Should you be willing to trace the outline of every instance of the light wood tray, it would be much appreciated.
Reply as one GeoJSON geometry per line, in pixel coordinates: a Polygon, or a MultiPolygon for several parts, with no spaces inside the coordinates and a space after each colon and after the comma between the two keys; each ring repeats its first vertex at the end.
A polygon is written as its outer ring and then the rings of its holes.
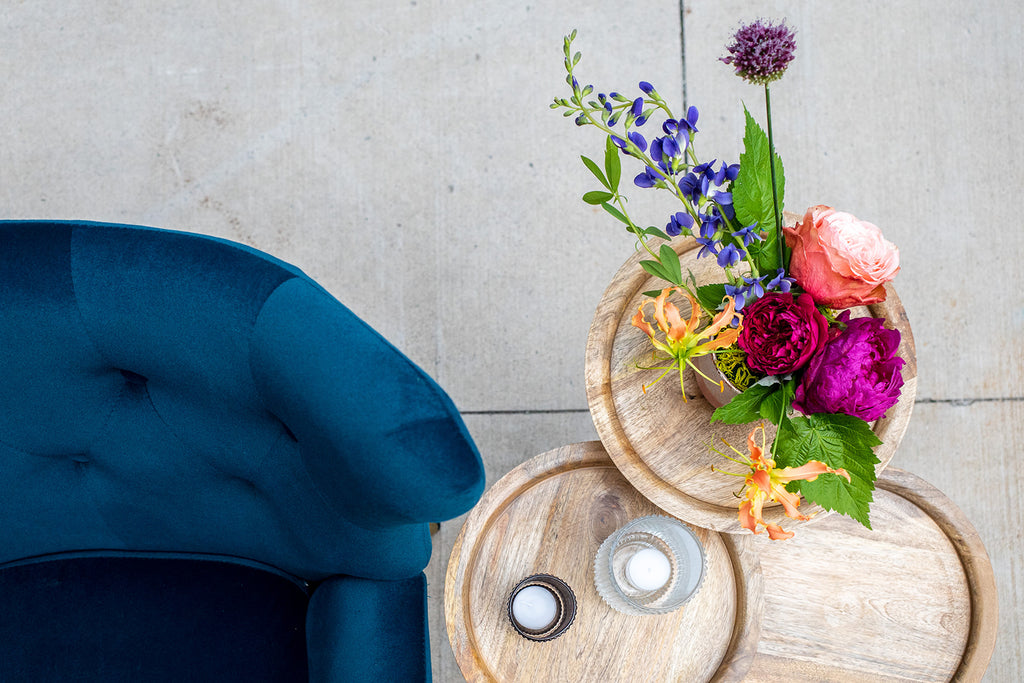
{"type": "Polygon", "coordinates": [[[607,607],[594,588],[592,561],[602,540],[632,517],[662,513],[627,483],[597,441],[563,447],[527,461],[495,484],[471,513],[457,539],[448,566],[445,591],[446,623],[456,659],[467,681],[807,681],[977,680],[985,669],[994,649],[997,610],[994,580],[985,550],[970,524],[946,497],[912,474],[890,469],[879,481],[872,532],[837,514],[800,530],[791,541],[771,542],[763,536],[727,535],[695,528],[708,554],[709,573],[698,595],[681,610],[662,616],[626,616],[607,607]],[[577,619],[565,634],[550,642],[529,642],[514,631],[504,610],[510,591],[522,578],[535,573],[552,573],[569,583],[578,598],[577,619]]]}
{"type": "MultiPolygon", "coordinates": [[[[684,379],[687,397],[685,402],[676,376],[671,373],[644,393],[641,387],[655,380],[661,371],[639,369],[655,365],[648,337],[629,323],[644,298],[643,292],[658,289],[666,283],[651,277],[638,265],[644,254],[639,252],[624,263],[605,292],[592,321],[586,352],[586,388],[590,410],[599,436],[618,468],[635,487],[661,508],[692,524],[732,534],[741,530],[736,513],[736,478],[713,473],[711,465],[726,466],[731,464],[710,450],[711,444],[723,451],[722,439],[743,450],[752,425],[709,425],[712,408],[699,392],[693,371],[687,368],[684,379]]],[[[853,317],[885,317],[888,327],[901,331],[900,356],[905,359],[901,399],[872,427],[884,444],[874,450],[881,462],[875,469],[879,474],[891,460],[907,428],[917,391],[916,351],[909,321],[893,287],[886,285],[886,302],[850,310],[853,317]]],[[[698,244],[691,238],[673,241],[685,273],[690,269],[699,283],[724,282],[723,273],[713,258],[697,259],[698,244]]],[[[765,520],[788,528],[802,525],[785,518],[780,505],[765,508],[765,520]]],[[[789,213],[790,224],[796,217],[789,213]]]]}

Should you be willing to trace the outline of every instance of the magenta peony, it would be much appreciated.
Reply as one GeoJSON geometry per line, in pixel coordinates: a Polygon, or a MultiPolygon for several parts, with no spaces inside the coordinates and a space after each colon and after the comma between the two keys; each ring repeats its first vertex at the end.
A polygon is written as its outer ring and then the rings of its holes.
{"type": "Polygon", "coordinates": [[[806,294],[798,295],[769,293],[745,307],[738,345],[747,355],[747,365],[756,371],[770,375],[781,375],[793,372],[805,366],[827,341],[828,322],[817,309],[812,298],[806,294]]]}
{"type": "Polygon", "coordinates": [[[795,226],[784,228],[786,244],[793,249],[788,274],[819,303],[837,309],[884,301],[886,296],[884,284],[893,279],[899,270],[899,253],[895,245],[885,239],[877,226],[826,206],[820,205],[808,209],[802,221],[795,226]]]}
{"type": "Polygon", "coordinates": [[[866,317],[849,320],[849,312],[844,312],[838,320],[846,325],[846,329],[836,334],[810,362],[795,392],[793,407],[807,415],[822,413],[842,413],[870,421],[883,417],[886,411],[898,402],[903,384],[901,369],[905,361],[896,355],[901,337],[899,331],[883,328],[883,319],[866,317]]]}

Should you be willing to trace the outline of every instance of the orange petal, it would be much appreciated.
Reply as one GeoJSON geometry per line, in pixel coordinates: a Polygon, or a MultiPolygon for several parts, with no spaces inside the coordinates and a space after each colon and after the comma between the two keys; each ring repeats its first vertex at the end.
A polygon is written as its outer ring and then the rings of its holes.
{"type": "Polygon", "coordinates": [[[805,520],[810,518],[801,514],[798,509],[801,499],[799,494],[787,491],[781,486],[776,486],[773,491],[775,500],[783,505],[787,516],[793,519],[805,520]]]}
{"type": "Polygon", "coordinates": [[[631,324],[641,330],[651,338],[653,339],[655,335],[655,332],[653,328],[645,319],[643,311],[643,307],[642,304],[631,320],[631,324]]]}
{"type": "Polygon", "coordinates": [[[801,466],[794,468],[792,467],[780,469],[773,472],[773,479],[783,483],[787,483],[796,480],[802,480],[813,481],[820,475],[826,473],[831,473],[838,474],[845,477],[849,480],[849,474],[844,470],[840,469],[836,470],[829,467],[823,462],[813,460],[801,466]]]}
{"type": "Polygon", "coordinates": [[[742,527],[747,529],[756,534],[760,533],[757,528],[757,520],[755,520],[751,513],[751,505],[750,501],[743,501],[739,507],[739,520],[742,527]]]}
{"type": "Polygon", "coordinates": [[[664,303],[664,316],[668,325],[668,329],[666,333],[666,338],[671,341],[678,341],[687,335],[687,327],[681,317],[678,307],[670,302],[664,303]]]}
{"type": "Polygon", "coordinates": [[[794,532],[784,530],[776,524],[770,524],[765,526],[771,540],[784,540],[792,538],[794,536],[794,532]]]}

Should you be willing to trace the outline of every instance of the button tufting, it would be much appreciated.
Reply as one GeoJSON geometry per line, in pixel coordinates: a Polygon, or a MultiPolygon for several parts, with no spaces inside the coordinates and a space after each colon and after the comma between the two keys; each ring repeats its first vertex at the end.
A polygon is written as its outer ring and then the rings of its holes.
{"type": "Polygon", "coordinates": [[[120,369],[119,371],[128,384],[139,385],[144,385],[148,382],[148,378],[140,374],[124,369],[120,369]]]}

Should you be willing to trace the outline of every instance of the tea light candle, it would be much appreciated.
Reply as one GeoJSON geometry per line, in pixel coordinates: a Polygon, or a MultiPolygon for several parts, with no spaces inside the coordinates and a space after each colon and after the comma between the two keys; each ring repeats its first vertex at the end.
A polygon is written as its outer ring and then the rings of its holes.
{"type": "Polygon", "coordinates": [[[557,601],[551,590],[539,585],[529,585],[517,592],[512,602],[512,612],[515,619],[522,628],[537,631],[544,629],[555,622],[557,615],[557,601]]]}
{"type": "Polygon", "coordinates": [[[671,565],[665,554],[655,548],[644,548],[632,556],[628,561],[626,568],[626,577],[633,586],[640,590],[652,591],[660,588],[668,582],[671,574],[671,565]]]}

